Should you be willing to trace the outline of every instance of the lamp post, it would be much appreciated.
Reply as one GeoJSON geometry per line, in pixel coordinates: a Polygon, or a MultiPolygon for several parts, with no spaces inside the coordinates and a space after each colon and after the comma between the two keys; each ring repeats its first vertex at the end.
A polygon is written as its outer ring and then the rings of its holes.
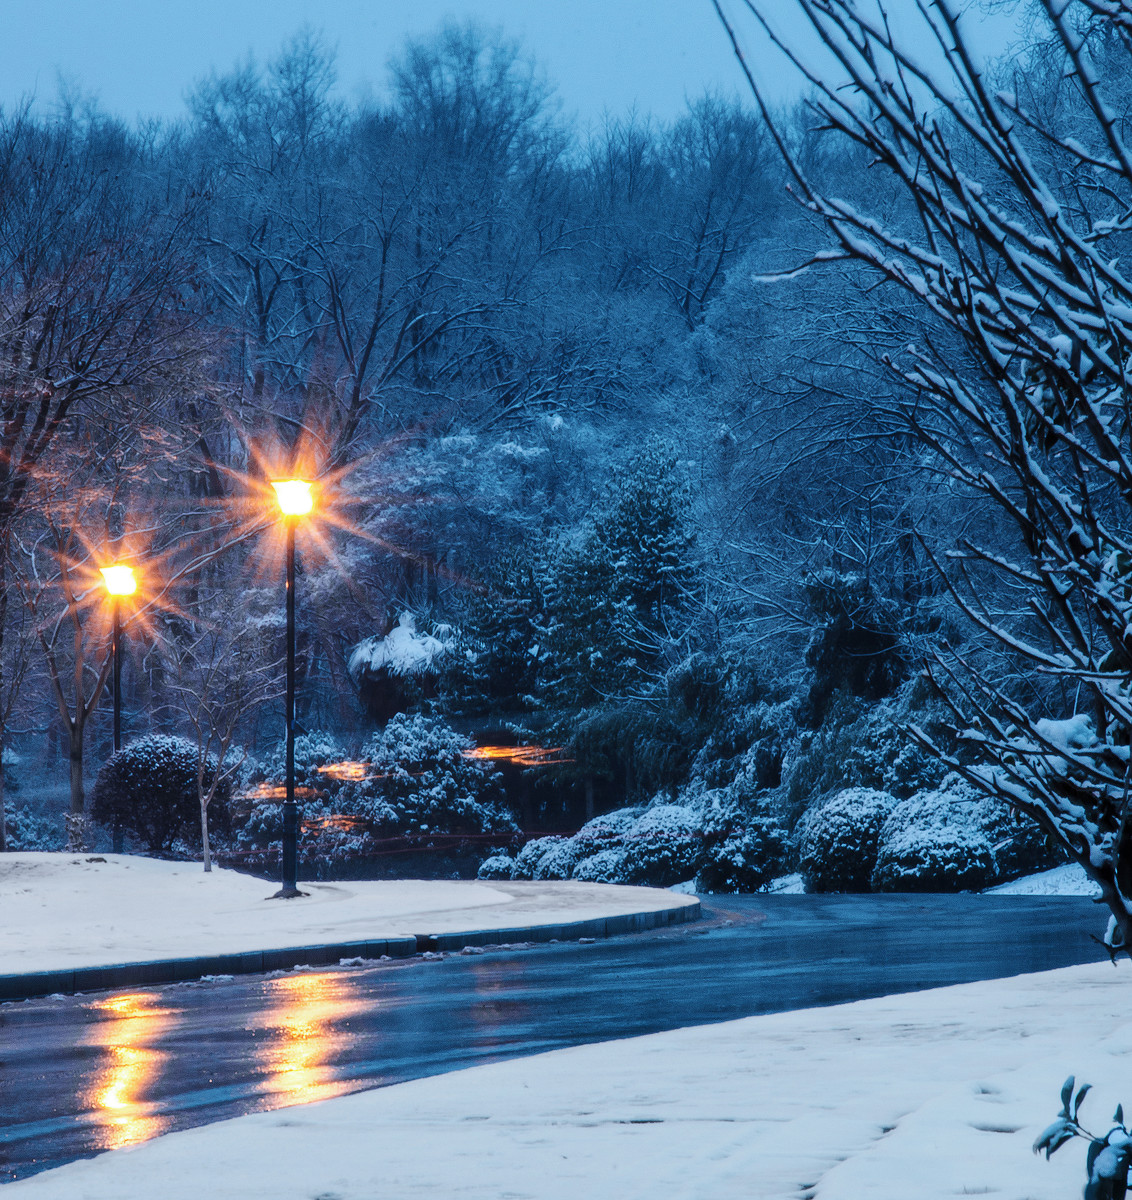
{"type": "Polygon", "coordinates": [[[299,518],[313,511],[312,484],[307,480],[291,479],[272,483],[284,521],[286,534],[286,771],[282,842],[281,887],[274,897],[287,899],[303,895],[297,886],[298,813],[294,791],[295,658],[295,531],[299,518]]]}
{"type": "Polygon", "coordinates": [[[114,708],[113,739],[115,753],[121,749],[121,625],[120,616],[121,598],[135,594],[137,587],[135,572],[129,565],[115,564],[100,569],[107,592],[112,601],[113,704],[114,708]]]}
{"type": "MultiPolygon", "coordinates": [[[[121,630],[120,611],[122,598],[132,595],[137,591],[136,573],[129,565],[114,564],[100,569],[106,589],[112,603],[112,670],[113,692],[113,744],[115,753],[121,750],[121,630]]],[[[113,852],[121,853],[123,846],[123,832],[116,823],[113,833],[113,852]]]]}

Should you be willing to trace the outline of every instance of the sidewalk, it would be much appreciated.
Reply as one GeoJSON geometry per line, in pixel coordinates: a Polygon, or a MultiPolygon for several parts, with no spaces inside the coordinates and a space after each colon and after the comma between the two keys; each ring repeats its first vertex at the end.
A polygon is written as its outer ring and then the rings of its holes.
{"type": "Polygon", "coordinates": [[[269,900],[275,886],[260,879],[219,868],[205,875],[200,865],[112,854],[17,853],[0,856],[0,999],[141,984],[332,963],[344,957],[406,956],[425,950],[459,949],[466,945],[610,936],[698,918],[699,900],[664,890],[573,882],[367,881],[299,885],[309,896],[289,901],[269,900]]]}
{"type": "Polygon", "coordinates": [[[1059,1087],[1070,1073],[1095,1086],[1082,1109],[1082,1122],[1103,1132],[1118,1101],[1132,1102],[1130,992],[1132,964],[1104,963],[799,1012],[782,1013],[534,1056],[205,1126],[65,1166],[4,1187],[5,1200],[121,1200],[155,1195],[170,1200],[364,1200],[536,1198],[540,1200],[879,1200],[938,1200],[964,1195],[993,1195],[998,1200],[1061,1200],[1082,1194],[1084,1143],[1069,1144],[1048,1162],[1031,1154],[1031,1143],[1057,1112],[1059,1087]]]}

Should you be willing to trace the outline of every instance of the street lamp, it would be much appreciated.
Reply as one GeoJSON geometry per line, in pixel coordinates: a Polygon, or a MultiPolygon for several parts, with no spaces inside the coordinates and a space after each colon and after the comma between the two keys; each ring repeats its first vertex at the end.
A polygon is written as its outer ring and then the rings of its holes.
{"type": "Polygon", "coordinates": [[[121,749],[121,631],[120,610],[122,598],[132,595],[137,591],[136,573],[129,565],[115,564],[100,569],[107,592],[112,601],[113,704],[114,708],[113,736],[115,753],[121,749]]]}
{"type": "Polygon", "coordinates": [[[299,519],[313,511],[312,483],[301,478],[272,482],[286,528],[286,786],[283,816],[281,888],[273,898],[291,898],[303,895],[297,887],[298,813],[294,791],[295,659],[295,530],[299,519]]]}

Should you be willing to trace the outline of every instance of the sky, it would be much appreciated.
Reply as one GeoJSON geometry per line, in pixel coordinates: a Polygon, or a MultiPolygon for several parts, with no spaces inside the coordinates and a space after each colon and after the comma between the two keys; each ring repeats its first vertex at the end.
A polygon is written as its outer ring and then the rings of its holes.
{"type": "MultiPolygon", "coordinates": [[[[634,107],[668,120],[708,88],[726,94],[744,94],[742,76],[709,0],[0,0],[0,104],[8,107],[29,95],[48,105],[57,97],[60,76],[82,95],[96,96],[104,109],[122,118],[182,116],[186,91],[212,69],[227,70],[250,52],[260,60],[273,58],[285,41],[307,25],[337,49],[340,89],[345,98],[382,93],[386,62],[408,36],[428,35],[448,19],[474,19],[521,39],[555,86],[564,112],[596,124],[604,113],[621,114],[634,107]]],[[[798,84],[755,36],[747,22],[747,52],[777,102],[788,101],[798,95],[798,84]]],[[[983,6],[999,7],[1003,0],[968,0],[978,7],[990,47],[1005,47],[1010,30],[1009,18],[983,13],[983,6]]],[[[772,0],[787,34],[801,29],[791,0],[772,0]]],[[[726,7],[738,15],[739,0],[726,0],[726,7]]],[[[914,0],[891,0],[893,7],[910,6],[914,0]]]]}

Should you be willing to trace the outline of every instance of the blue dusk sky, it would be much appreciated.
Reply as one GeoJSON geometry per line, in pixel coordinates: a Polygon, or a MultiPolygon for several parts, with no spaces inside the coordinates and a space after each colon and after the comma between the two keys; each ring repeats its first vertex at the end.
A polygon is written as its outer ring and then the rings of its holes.
{"type": "MultiPolygon", "coordinates": [[[[42,106],[56,99],[60,77],[74,91],[97,98],[104,109],[125,118],[182,116],[186,91],[211,69],[226,70],[251,53],[261,61],[273,57],[288,38],[307,26],[337,50],[340,93],[346,98],[383,93],[386,63],[407,36],[427,34],[447,19],[473,19],[520,39],[554,84],[564,112],[590,123],[633,107],[669,119],[708,88],[731,95],[744,91],[742,77],[709,0],[0,0],[0,103],[7,107],[32,94],[42,106]]],[[[742,17],[741,0],[725,0],[725,9],[740,21],[747,53],[776,101],[789,101],[798,95],[798,82],[742,17]]],[[[968,7],[989,53],[999,53],[1009,44],[1014,28],[1002,0],[969,0],[968,7]]],[[[786,34],[798,34],[802,27],[791,0],[774,0],[774,11],[786,34]]],[[[891,0],[890,8],[910,7],[913,0],[891,0]]]]}

